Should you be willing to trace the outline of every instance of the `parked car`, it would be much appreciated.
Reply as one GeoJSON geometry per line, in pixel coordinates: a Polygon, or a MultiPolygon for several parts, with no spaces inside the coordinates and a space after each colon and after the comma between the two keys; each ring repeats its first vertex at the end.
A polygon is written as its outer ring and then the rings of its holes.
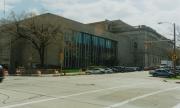
{"type": "Polygon", "coordinates": [[[154,70],[153,72],[153,70],[148,73],[150,74],[154,77],[162,76],[165,77],[173,77],[175,75],[171,70],[163,69],[158,69],[154,70]]]}
{"type": "Polygon", "coordinates": [[[150,70],[149,73],[150,75],[154,75],[153,74],[155,70],[150,70]]]}
{"type": "Polygon", "coordinates": [[[180,66],[176,66],[176,74],[179,75],[180,75],[180,66]]]}
{"type": "Polygon", "coordinates": [[[110,67],[110,70],[111,68],[113,72],[118,72],[118,69],[113,67],[110,67]]]}
{"type": "Polygon", "coordinates": [[[3,81],[4,77],[3,67],[4,66],[0,65],[0,83],[3,81]]]}
{"type": "Polygon", "coordinates": [[[113,70],[109,68],[105,68],[104,71],[104,73],[113,73],[113,70]]]}
{"type": "Polygon", "coordinates": [[[176,70],[176,75],[180,75],[180,70],[176,70]]]}
{"type": "Polygon", "coordinates": [[[160,68],[157,66],[153,66],[155,67],[144,67],[144,71],[153,70],[160,68]]]}
{"type": "Polygon", "coordinates": [[[86,70],[86,74],[101,74],[105,73],[105,69],[101,68],[91,68],[86,70]]]}
{"type": "Polygon", "coordinates": [[[132,72],[137,71],[137,67],[125,67],[125,72],[132,72]]]}
{"type": "Polygon", "coordinates": [[[124,72],[125,67],[123,66],[114,66],[110,68],[115,72],[124,72]]]}
{"type": "MultiPolygon", "coordinates": [[[[174,71],[173,67],[164,67],[159,69],[166,69],[164,70],[171,71],[173,74],[174,72],[174,71]]],[[[178,65],[176,68],[175,74],[178,75],[180,74],[180,69],[178,65]]]]}

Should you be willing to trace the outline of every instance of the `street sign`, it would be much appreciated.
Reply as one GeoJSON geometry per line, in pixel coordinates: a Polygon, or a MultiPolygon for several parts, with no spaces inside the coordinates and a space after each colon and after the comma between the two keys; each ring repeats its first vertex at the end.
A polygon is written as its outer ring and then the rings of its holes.
{"type": "Polygon", "coordinates": [[[174,61],[177,60],[177,55],[175,53],[172,57],[173,62],[174,61]]]}

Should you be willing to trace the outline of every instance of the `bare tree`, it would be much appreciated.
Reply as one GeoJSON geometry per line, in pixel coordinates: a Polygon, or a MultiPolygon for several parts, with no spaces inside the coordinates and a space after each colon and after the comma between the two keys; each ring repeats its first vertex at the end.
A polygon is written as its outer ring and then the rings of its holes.
{"type": "Polygon", "coordinates": [[[34,14],[30,13],[26,14],[25,13],[20,15],[16,15],[16,14],[12,12],[9,18],[3,20],[5,29],[7,33],[8,32],[15,36],[13,42],[16,42],[16,40],[23,39],[27,40],[28,41],[31,43],[33,48],[38,52],[40,59],[40,64],[43,68],[44,64],[45,56],[45,51],[46,47],[50,45],[53,41],[54,40],[56,40],[57,36],[63,36],[62,27],[58,24],[51,23],[45,20],[39,19],[37,18],[39,17],[34,14]]]}

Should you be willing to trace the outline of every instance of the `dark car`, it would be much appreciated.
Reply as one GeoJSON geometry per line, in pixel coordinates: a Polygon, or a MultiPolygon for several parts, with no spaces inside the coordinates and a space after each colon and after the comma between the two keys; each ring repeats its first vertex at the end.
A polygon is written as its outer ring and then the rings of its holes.
{"type": "Polygon", "coordinates": [[[176,74],[179,75],[180,75],[180,66],[176,66],[176,74]]]}
{"type": "Polygon", "coordinates": [[[124,66],[114,66],[110,68],[114,71],[112,72],[124,72],[125,68],[124,66]]]}
{"type": "Polygon", "coordinates": [[[0,65],[0,83],[3,81],[4,77],[3,67],[4,66],[0,65]]]}
{"type": "Polygon", "coordinates": [[[111,67],[109,68],[113,70],[113,72],[119,72],[117,68],[111,67]]]}
{"type": "Polygon", "coordinates": [[[125,72],[131,72],[138,71],[138,67],[125,67],[125,72]]]}
{"type": "Polygon", "coordinates": [[[163,77],[172,77],[176,75],[171,71],[166,69],[157,69],[153,71],[150,71],[149,74],[150,74],[154,77],[162,76],[163,77]]]}

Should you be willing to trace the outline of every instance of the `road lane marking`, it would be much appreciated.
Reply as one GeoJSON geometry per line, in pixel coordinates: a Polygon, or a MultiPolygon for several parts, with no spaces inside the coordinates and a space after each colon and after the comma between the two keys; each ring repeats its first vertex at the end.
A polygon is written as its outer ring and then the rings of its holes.
{"type": "MultiPolygon", "coordinates": [[[[106,108],[114,108],[122,106],[134,101],[147,97],[161,93],[166,92],[180,88],[180,87],[173,87],[175,88],[164,89],[166,90],[161,90],[154,92],[142,95],[142,96],[135,97],[121,102],[119,103],[114,104],[107,107],[103,107],[106,108]]],[[[178,106],[177,108],[179,108],[178,106]]]]}
{"type": "Polygon", "coordinates": [[[84,92],[80,93],[73,94],[69,95],[56,97],[52,98],[45,99],[34,101],[22,103],[12,105],[4,106],[0,107],[1,108],[14,108],[23,106],[33,104],[45,102],[54,100],[63,99],[71,97],[76,96],[87,94],[96,93],[96,92],[100,92],[104,91],[109,90],[117,89],[125,87],[131,87],[139,85],[148,84],[146,83],[140,83],[140,84],[126,85],[117,87],[113,87],[109,88],[101,89],[89,91],[84,92]]]}
{"type": "Polygon", "coordinates": [[[175,106],[172,108],[180,108],[180,103],[175,106]]]}

